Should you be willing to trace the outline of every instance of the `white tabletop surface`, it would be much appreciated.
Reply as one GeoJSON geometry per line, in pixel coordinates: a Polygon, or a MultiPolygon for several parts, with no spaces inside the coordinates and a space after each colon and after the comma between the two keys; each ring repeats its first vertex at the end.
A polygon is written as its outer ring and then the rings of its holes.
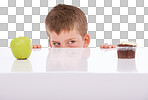
{"type": "Polygon", "coordinates": [[[107,49],[91,48],[83,49],[85,48],[77,49],[79,48],[69,49],[58,49],[44,48],[36,50],[33,50],[31,56],[26,60],[18,60],[14,58],[10,49],[11,48],[0,48],[0,100],[50,100],[109,100],[148,100],[148,48],[137,48],[136,55],[135,59],[117,59],[117,49],[107,49]]]}
{"type": "Polygon", "coordinates": [[[52,72],[58,72],[67,73],[71,72],[90,73],[119,73],[123,72],[134,73],[148,73],[148,48],[138,48],[136,51],[136,55],[135,59],[118,59],[117,56],[117,50],[115,49],[109,49],[89,48],[86,49],[82,48],[76,48],[72,49],[68,48],[58,49],[45,48],[39,49],[33,49],[32,52],[31,56],[26,60],[17,60],[13,55],[10,48],[0,48],[0,73],[6,73],[25,72],[33,73],[52,72]]]}

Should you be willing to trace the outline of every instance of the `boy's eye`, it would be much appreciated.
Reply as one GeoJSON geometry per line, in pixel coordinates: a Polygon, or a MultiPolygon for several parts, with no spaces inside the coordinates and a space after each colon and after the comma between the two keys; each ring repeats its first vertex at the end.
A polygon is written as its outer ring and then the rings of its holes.
{"type": "Polygon", "coordinates": [[[59,43],[53,43],[53,45],[58,46],[61,44],[59,43]]]}
{"type": "Polygon", "coordinates": [[[75,42],[76,41],[69,41],[68,44],[71,44],[75,42]]]}

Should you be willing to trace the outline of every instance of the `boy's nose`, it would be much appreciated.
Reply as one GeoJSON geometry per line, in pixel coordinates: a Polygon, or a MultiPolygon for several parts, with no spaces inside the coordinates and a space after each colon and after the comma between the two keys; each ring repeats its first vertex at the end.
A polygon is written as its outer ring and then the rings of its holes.
{"type": "Polygon", "coordinates": [[[63,45],[62,43],[61,48],[69,48],[64,44],[63,45]]]}

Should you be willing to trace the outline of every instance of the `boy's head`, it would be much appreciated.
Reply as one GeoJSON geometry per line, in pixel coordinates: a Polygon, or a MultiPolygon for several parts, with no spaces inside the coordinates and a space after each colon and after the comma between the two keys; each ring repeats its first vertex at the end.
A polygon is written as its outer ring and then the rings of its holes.
{"type": "Polygon", "coordinates": [[[48,14],[45,21],[47,34],[49,38],[49,41],[50,47],[57,48],[87,48],[90,42],[90,37],[88,33],[87,35],[87,20],[85,15],[79,8],[69,5],[60,4],[56,6],[48,13],[48,14]]]}

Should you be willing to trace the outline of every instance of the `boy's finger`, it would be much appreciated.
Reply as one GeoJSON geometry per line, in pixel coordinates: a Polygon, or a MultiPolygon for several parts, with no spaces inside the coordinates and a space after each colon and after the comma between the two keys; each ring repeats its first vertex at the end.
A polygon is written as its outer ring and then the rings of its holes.
{"type": "Polygon", "coordinates": [[[114,44],[112,48],[116,48],[116,46],[114,44]]]}
{"type": "Polygon", "coordinates": [[[37,48],[37,45],[33,44],[33,48],[37,48]]]}
{"type": "Polygon", "coordinates": [[[108,48],[112,48],[111,44],[110,46],[109,44],[108,48]]]}
{"type": "Polygon", "coordinates": [[[101,45],[100,44],[100,48],[103,48],[105,46],[101,45]]]}
{"type": "Polygon", "coordinates": [[[108,48],[108,45],[104,45],[103,48],[108,48]]]}
{"type": "Polygon", "coordinates": [[[39,44],[38,46],[37,44],[37,48],[39,48],[43,47],[39,44]]]}
{"type": "Polygon", "coordinates": [[[116,48],[116,46],[114,45],[110,45],[112,44],[108,45],[108,43],[104,43],[106,44],[100,45],[100,48],[116,48]]]}

